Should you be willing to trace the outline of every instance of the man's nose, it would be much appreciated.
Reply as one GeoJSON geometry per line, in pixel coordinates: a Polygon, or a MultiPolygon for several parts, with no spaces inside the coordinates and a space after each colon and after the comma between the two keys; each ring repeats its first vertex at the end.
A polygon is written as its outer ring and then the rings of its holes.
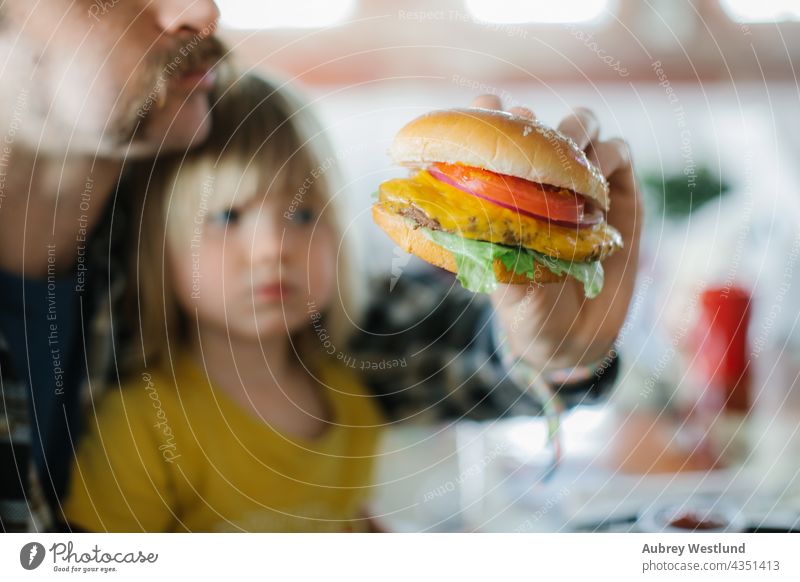
{"type": "Polygon", "coordinates": [[[160,27],[168,34],[189,33],[204,37],[211,36],[216,28],[220,14],[218,7],[213,0],[153,0],[152,7],[156,13],[156,17],[160,27]]]}

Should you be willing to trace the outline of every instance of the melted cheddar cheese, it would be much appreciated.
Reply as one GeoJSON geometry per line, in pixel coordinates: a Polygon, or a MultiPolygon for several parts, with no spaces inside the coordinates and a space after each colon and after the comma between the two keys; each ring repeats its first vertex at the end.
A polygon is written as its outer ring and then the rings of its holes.
{"type": "Polygon", "coordinates": [[[623,246],[619,232],[605,222],[589,227],[581,228],[556,225],[524,215],[469,194],[437,180],[424,170],[410,178],[389,180],[380,185],[379,202],[393,212],[413,218],[422,226],[434,224],[442,230],[475,240],[482,240],[505,245],[527,247],[555,258],[579,262],[601,260],[623,246]],[[421,212],[426,220],[420,220],[421,212]]]}

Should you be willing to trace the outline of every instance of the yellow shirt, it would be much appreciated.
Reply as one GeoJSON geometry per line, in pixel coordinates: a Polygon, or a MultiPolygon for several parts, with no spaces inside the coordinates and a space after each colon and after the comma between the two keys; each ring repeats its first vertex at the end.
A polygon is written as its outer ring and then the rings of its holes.
{"type": "Polygon", "coordinates": [[[79,445],[64,510],[70,524],[91,531],[362,531],[366,526],[361,510],[370,493],[373,460],[382,418],[372,397],[365,392],[354,372],[338,362],[327,361],[319,373],[333,421],[317,439],[291,438],[268,426],[254,411],[247,411],[222,391],[212,388],[200,367],[186,354],[177,360],[174,372],[146,374],[117,390],[110,391],[99,405],[79,445]]]}

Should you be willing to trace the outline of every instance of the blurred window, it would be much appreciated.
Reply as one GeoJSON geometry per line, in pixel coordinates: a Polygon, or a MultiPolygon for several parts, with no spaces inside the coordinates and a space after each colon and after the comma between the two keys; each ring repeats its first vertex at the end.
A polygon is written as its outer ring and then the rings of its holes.
{"type": "Polygon", "coordinates": [[[730,18],[738,22],[767,22],[800,21],[800,1],[796,0],[721,0],[721,5],[730,18]]]}
{"type": "Polygon", "coordinates": [[[600,20],[609,13],[612,8],[610,0],[466,0],[466,6],[475,18],[486,22],[502,24],[517,23],[545,23],[550,24],[584,22],[600,20]]]}
{"type": "Polygon", "coordinates": [[[351,15],[356,4],[354,0],[216,0],[221,13],[221,25],[227,28],[252,30],[273,28],[322,28],[340,23],[351,15]]]}

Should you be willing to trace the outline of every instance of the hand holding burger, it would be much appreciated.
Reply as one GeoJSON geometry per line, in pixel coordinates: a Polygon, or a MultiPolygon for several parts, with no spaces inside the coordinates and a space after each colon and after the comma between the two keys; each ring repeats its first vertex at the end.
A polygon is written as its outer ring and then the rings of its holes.
{"type": "Polygon", "coordinates": [[[635,279],[642,211],[626,149],[621,141],[599,142],[596,118],[582,109],[563,121],[556,132],[536,121],[528,110],[500,111],[499,98],[486,96],[474,101],[473,108],[434,112],[413,120],[398,133],[390,152],[396,161],[413,169],[411,177],[382,183],[372,218],[399,246],[431,263],[456,273],[461,284],[472,291],[490,293],[500,321],[508,333],[511,350],[539,369],[565,367],[595,360],[607,352],[623,324],[635,279]]]}
{"type": "MultiPolygon", "coordinates": [[[[507,335],[511,351],[538,370],[547,371],[575,368],[578,373],[583,365],[593,366],[607,357],[624,324],[636,283],[643,211],[641,194],[637,186],[627,143],[618,138],[601,141],[599,121],[590,110],[579,108],[562,120],[557,127],[559,131],[574,141],[600,171],[608,183],[610,207],[605,220],[620,233],[624,247],[603,261],[604,277],[603,291],[594,299],[587,300],[577,282],[568,280],[559,285],[545,285],[534,290],[512,285],[501,285],[491,296],[499,320],[507,335]]],[[[496,96],[481,96],[473,102],[473,106],[499,109],[502,105],[496,96]]],[[[518,114],[533,116],[532,112],[522,109],[511,110],[518,114]]]]}

